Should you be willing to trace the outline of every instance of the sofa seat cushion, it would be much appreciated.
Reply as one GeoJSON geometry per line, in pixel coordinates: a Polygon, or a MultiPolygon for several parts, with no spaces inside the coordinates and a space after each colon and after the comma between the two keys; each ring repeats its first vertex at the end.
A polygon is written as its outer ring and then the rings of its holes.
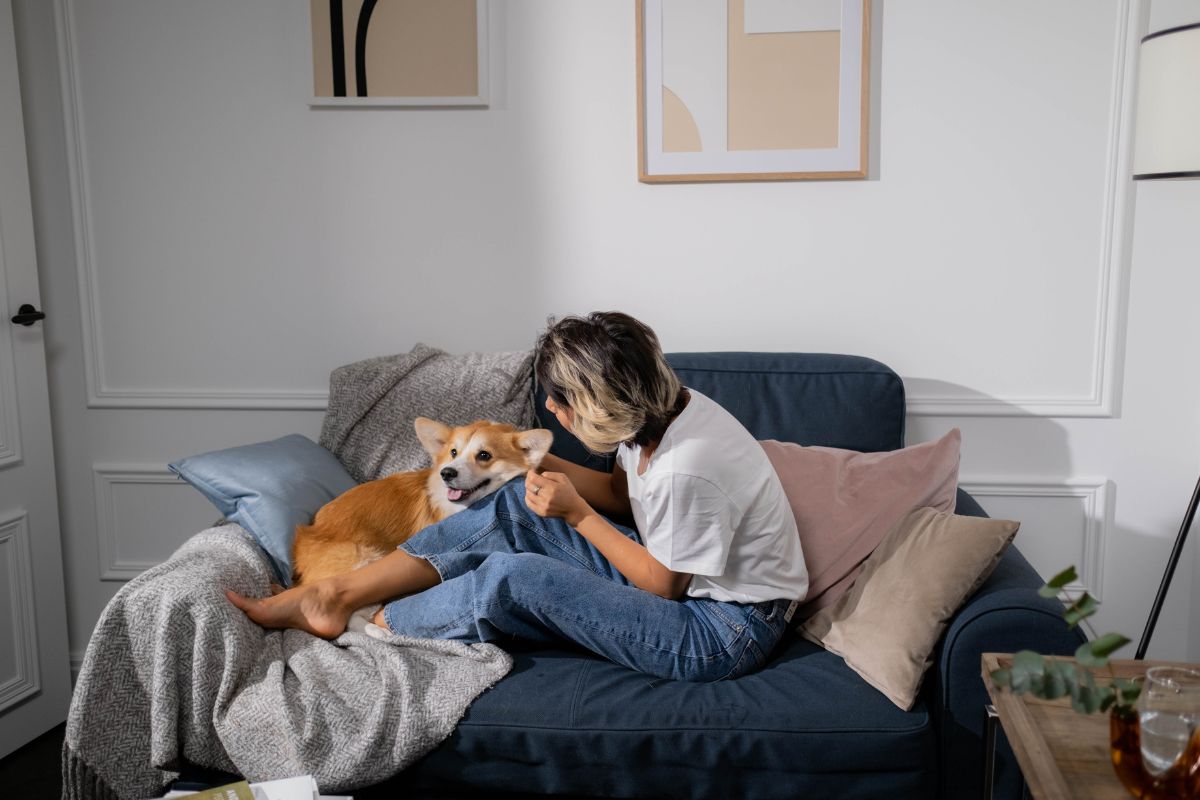
{"type": "Polygon", "coordinates": [[[475,701],[449,741],[395,779],[399,787],[475,787],[525,792],[626,797],[757,797],[836,796],[840,797],[929,796],[934,793],[936,738],[923,699],[905,713],[868,685],[839,658],[800,638],[791,638],[761,672],[733,681],[703,684],[656,680],[574,650],[516,650],[514,671],[475,701]]]}

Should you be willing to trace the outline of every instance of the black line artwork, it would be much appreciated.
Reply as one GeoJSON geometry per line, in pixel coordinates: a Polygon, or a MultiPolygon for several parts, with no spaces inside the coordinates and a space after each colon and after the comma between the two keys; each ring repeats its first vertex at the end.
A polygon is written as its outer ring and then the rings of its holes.
{"type": "Polygon", "coordinates": [[[368,97],[366,66],[366,49],[367,31],[377,0],[364,0],[358,19],[355,46],[355,63],[357,87],[357,93],[359,97],[368,97]]]}
{"type": "Polygon", "coordinates": [[[329,4],[330,14],[331,44],[331,66],[333,86],[333,97],[346,97],[345,53],[344,38],[343,5],[342,0],[330,0],[329,4]]]}

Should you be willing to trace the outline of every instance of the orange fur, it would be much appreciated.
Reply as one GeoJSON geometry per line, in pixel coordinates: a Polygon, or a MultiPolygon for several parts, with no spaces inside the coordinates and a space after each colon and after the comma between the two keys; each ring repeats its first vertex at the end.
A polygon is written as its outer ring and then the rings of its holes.
{"type": "Polygon", "coordinates": [[[551,432],[539,429],[521,432],[512,426],[481,420],[455,429],[421,417],[413,423],[420,441],[432,458],[433,466],[420,470],[397,473],[350,489],[321,508],[310,525],[297,525],[293,549],[294,585],[307,584],[348,571],[383,556],[423,528],[465,508],[469,503],[448,500],[447,483],[485,484],[468,498],[473,503],[530,469],[536,468],[550,447],[551,432]],[[448,467],[459,473],[448,482],[443,480],[442,471],[448,467]]]}

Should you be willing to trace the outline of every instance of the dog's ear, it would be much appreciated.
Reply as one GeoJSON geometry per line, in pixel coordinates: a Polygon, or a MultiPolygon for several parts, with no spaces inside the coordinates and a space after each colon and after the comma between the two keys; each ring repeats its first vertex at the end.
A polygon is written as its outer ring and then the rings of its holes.
{"type": "Polygon", "coordinates": [[[516,438],[517,445],[525,454],[527,463],[531,468],[538,466],[549,450],[553,440],[553,435],[551,431],[544,429],[533,429],[520,433],[516,438]]]}
{"type": "Polygon", "coordinates": [[[417,417],[414,421],[414,428],[417,436],[422,445],[429,454],[435,460],[446,444],[452,433],[451,428],[439,422],[423,417],[417,417]]]}

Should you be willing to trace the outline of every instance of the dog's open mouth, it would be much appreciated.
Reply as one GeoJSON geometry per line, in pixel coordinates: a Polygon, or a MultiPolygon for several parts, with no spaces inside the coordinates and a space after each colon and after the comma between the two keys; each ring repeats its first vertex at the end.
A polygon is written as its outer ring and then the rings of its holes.
{"type": "Polygon", "coordinates": [[[490,482],[490,478],[484,480],[475,486],[468,489],[464,489],[455,487],[447,487],[447,497],[450,502],[461,502],[465,500],[490,482]]]}

